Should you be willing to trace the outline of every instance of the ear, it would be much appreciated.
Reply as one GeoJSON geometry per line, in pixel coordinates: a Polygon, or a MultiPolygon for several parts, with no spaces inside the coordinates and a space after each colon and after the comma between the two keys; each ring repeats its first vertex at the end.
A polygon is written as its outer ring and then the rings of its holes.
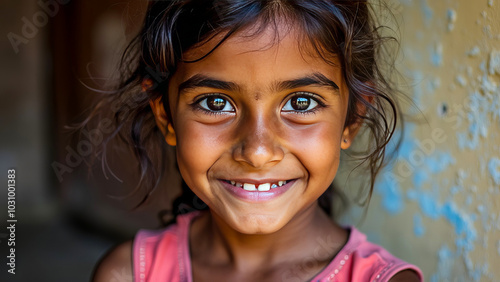
{"type": "Polygon", "coordinates": [[[176,146],[176,136],[172,124],[168,119],[164,109],[163,103],[161,97],[154,100],[150,100],[150,105],[152,110],[155,117],[156,123],[158,127],[164,136],[167,144],[171,146],[176,146]]]}
{"type": "Polygon", "coordinates": [[[353,123],[352,124],[345,127],[342,136],[341,145],[341,149],[345,150],[349,148],[358,132],[361,127],[361,121],[357,121],[353,123]]]}
{"type": "MultiPolygon", "coordinates": [[[[351,146],[354,139],[358,133],[362,125],[363,121],[362,119],[358,118],[358,119],[345,127],[343,133],[342,132],[341,149],[347,150],[345,149],[347,149],[351,146]]],[[[357,108],[357,113],[363,116],[366,114],[366,106],[360,102],[358,102],[357,105],[356,110],[357,108]]],[[[364,96],[363,98],[370,103],[373,103],[374,98],[372,97],[374,96],[364,96]]]]}

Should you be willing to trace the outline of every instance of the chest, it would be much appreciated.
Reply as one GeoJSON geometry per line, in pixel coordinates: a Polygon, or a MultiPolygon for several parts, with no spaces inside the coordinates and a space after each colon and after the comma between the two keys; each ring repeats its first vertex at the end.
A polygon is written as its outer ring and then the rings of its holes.
{"type": "Polygon", "coordinates": [[[193,282],[218,281],[260,281],[264,282],[269,281],[287,281],[296,282],[309,281],[323,270],[328,265],[328,261],[318,261],[311,258],[306,258],[301,261],[285,263],[269,267],[254,269],[247,268],[249,269],[236,270],[231,267],[210,265],[192,261],[192,272],[193,282]]]}

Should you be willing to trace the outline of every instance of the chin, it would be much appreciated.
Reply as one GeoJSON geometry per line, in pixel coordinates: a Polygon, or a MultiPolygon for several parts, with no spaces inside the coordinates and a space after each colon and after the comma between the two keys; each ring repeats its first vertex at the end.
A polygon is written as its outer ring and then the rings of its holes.
{"type": "Polygon", "coordinates": [[[233,229],[241,233],[250,235],[253,234],[260,234],[264,235],[267,234],[271,234],[280,230],[285,224],[282,219],[274,215],[265,215],[259,214],[257,215],[253,214],[236,218],[232,225],[233,229]]]}

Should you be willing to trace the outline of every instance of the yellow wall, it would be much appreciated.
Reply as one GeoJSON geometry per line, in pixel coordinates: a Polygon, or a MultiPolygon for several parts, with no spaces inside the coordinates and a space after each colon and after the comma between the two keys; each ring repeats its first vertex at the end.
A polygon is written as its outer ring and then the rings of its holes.
{"type": "MultiPolygon", "coordinates": [[[[383,172],[379,179],[366,219],[359,226],[374,242],[382,244],[396,255],[421,267],[428,281],[500,281],[500,1],[477,0],[389,0],[388,5],[392,7],[399,24],[402,45],[398,68],[407,79],[407,92],[416,104],[403,103],[404,110],[417,122],[408,122],[404,142],[395,164],[383,172]]],[[[349,217],[360,219],[359,210],[352,210],[349,217]]]]}

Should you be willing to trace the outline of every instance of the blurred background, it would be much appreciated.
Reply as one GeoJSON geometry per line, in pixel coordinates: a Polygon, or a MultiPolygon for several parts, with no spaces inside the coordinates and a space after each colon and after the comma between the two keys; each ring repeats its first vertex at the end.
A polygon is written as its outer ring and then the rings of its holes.
{"type": "MultiPolygon", "coordinates": [[[[0,170],[3,187],[0,191],[0,281],[88,281],[98,259],[112,246],[132,237],[139,228],[159,227],[159,212],[169,207],[177,192],[179,179],[170,166],[161,187],[143,208],[131,210],[141,199],[114,200],[112,196],[126,196],[134,187],[136,163],[128,150],[116,150],[109,156],[110,170],[95,166],[89,170],[83,159],[89,147],[100,143],[99,138],[86,134],[72,137],[66,126],[82,120],[88,108],[100,94],[88,88],[102,89],[114,81],[114,67],[125,45],[140,25],[147,1],[21,0],[0,0],[0,29],[3,36],[0,42],[0,119],[1,123],[0,170]],[[8,169],[16,169],[16,276],[7,273],[7,185],[8,169]]],[[[402,104],[409,117],[402,147],[396,158],[380,176],[366,218],[361,222],[362,210],[354,207],[342,218],[343,224],[356,224],[373,242],[381,244],[397,256],[421,267],[428,281],[500,281],[500,82],[500,0],[441,0],[387,0],[387,5],[392,9],[396,22],[382,12],[381,21],[393,26],[401,41],[398,69],[406,79],[401,81],[402,88],[413,101],[402,104]]],[[[131,279],[116,271],[116,282],[131,279]]],[[[342,180],[347,171],[341,171],[338,178],[342,180]]]]}
{"type": "MultiPolygon", "coordinates": [[[[131,211],[140,200],[132,197],[122,201],[112,198],[126,195],[135,188],[137,166],[130,152],[124,149],[111,150],[109,156],[110,169],[102,170],[99,159],[90,171],[86,163],[91,147],[103,142],[97,131],[74,135],[67,127],[83,120],[90,106],[101,94],[90,89],[105,89],[116,81],[115,65],[126,44],[135,34],[142,21],[147,1],[63,1],[20,1],[2,0],[0,6],[2,39],[0,43],[1,128],[0,164],[4,186],[0,195],[0,242],[1,264],[0,281],[89,281],[93,269],[99,258],[115,244],[132,238],[138,228],[155,228],[159,226],[158,212],[170,206],[171,196],[161,194],[167,190],[157,191],[145,207],[131,211]],[[16,169],[16,276],[7,273],[8,237],[9,233],[6,228],[7,212],[7,169],[16,169]]],[[[179,180],[173,174],[164,185],[176,188],[179,180]]],[[[117,271],[115,281],[126,281],[130,278],[117,271]]],[[[122,148],[111,144],[111,148],[122,148]]]]}

